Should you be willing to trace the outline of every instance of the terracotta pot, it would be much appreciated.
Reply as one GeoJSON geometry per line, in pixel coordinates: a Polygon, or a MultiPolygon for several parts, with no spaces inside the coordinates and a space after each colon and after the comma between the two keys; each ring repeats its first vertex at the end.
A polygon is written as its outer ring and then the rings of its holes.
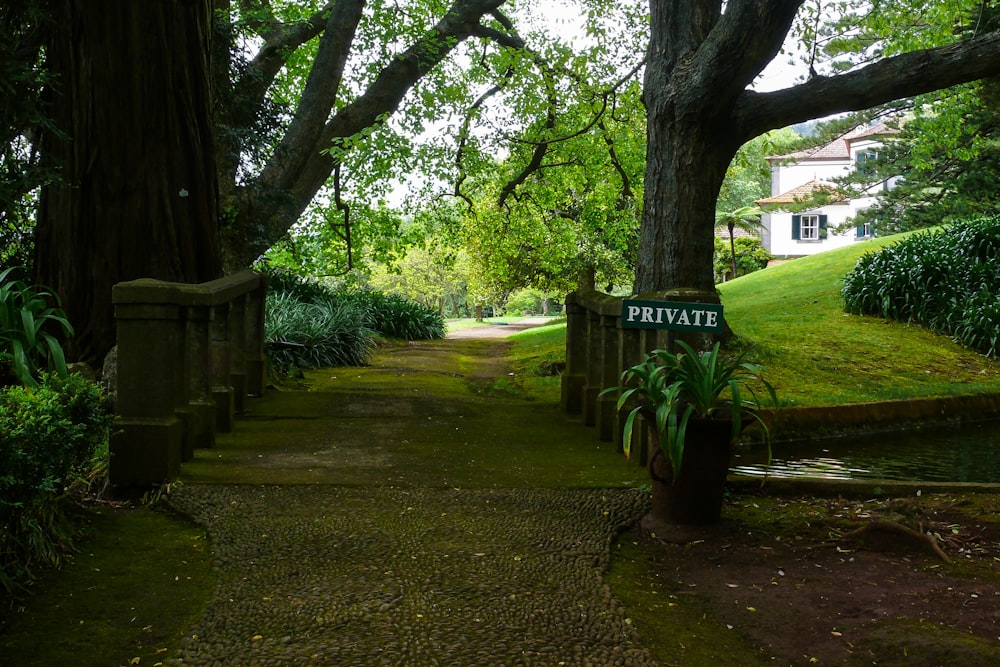
{"type": "Polygon", "coordinates": [[[726,480],[732,451],[732,421],[728,419],[691,419],[688,423],[680,475],[674,481],[672,467],[653,434],[652,455],[649,466],[652,480],[652,515],[654,519],[670,523],[688,525],[707,525],[720,521],[726,480]]]}

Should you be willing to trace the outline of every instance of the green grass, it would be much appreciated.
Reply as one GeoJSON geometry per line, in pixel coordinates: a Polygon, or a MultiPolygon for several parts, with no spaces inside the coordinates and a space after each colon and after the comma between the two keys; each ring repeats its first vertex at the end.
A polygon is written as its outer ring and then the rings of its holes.
{"type": "Polygon", "coordinates": [[[999,392],[1000,388],[1000,364],[920,326],[897,323],[880,318],[846,315],[840,295],[843,279],[863,254],[899,240],[902,236],[890,236],[784,263],[734,280],[720,287],[726,318],[737,335],[754,346],[756,359],[767,367],[767,373],[783,405],[818,406],[912,398],[999,392]]]}
{"type": "Polygon", "coordinates": [[[560,318],[552,323],[519,332],[509,337],[511,345],[507,353],[516,376],[520,379],[520,387],[525,395],[535,400],[546,401],[558,401],[560,394],[560,374],[565,364],[565,318],[560,318]]]}
{"type": "Polygon", "coordinates": [[[153,665],[159,662],[199,617],[214,589],[215,575],[211,565],[211,552],[203,530],[185,520],[147,508],[127,510],[104,507],[89,509],[90,535],[70,565],[46,574],[38,584],[38,594],[26,600],[21,611],[5,609],[0,617],[0,664],[27,666],[68,665],[102,667],[132,664],[153,665]]]}
{"type": "Polygon", "coordinates": [[[461,318],[445,320],[445,325],[446,331],[450,332],[499,324],[511,324],[519,322],[527,318],[523,316],[504,316],[500,317],[485,318],[481,321],[474,318],[461,318]]]}

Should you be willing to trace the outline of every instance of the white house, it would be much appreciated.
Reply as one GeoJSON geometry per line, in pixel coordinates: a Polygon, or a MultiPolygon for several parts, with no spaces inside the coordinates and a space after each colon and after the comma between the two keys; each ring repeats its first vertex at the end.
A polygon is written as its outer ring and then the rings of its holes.
{"type": "Polygon", "coordinates": [[[863,198],[846,199],[833,196],[825,204],[793,212],[785,210],[781,206],[809,200],[818,191],[826,190],[833,195],[837,190],[832,180],[862,167],[865,160],[876,154],[881,144],[880,138],[899,131],[880,123],[870,128],[857,128],[823,147],[768,158],[771,168],[771,196],[756,202],[762,209],[762,245],[775,257],[800,257],[847,245],[871,237],[868,225],[860,225],[838,233],[833,229],[853,218],[857,211],[869,207],[874,201],[874,190],[892,185],[888,183],[871,190],[863,198]]]}

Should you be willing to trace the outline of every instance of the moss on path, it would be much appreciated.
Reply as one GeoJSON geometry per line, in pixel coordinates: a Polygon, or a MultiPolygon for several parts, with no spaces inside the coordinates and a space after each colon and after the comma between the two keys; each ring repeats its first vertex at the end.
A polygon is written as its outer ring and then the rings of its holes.
{"type": "Polygon", "coordinates": [[[646,471],[630,466],[611,443],[598,441],[595,430],[563,415],[555,402],[524,400],[502,354],[507,343],[501,340],[460,339],[414,343],[383,348],[369,367],[328,369],[306,373],[305,383],[310,390],[269,392],[264,398],[251,400],[246,417],[238,421],[234,433],[220,435],[215,449],[197,451],[195,460],[182,466],[182,480],[188,483],[314,483],[365,486],[378,485],[477,488],[544,487],[626,487],[646,483],[646,471]]]}

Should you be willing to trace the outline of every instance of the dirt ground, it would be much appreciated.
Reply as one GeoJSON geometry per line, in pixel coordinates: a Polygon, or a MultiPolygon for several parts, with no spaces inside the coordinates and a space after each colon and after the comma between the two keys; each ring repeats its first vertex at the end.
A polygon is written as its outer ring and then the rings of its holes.
{"type": "Polygon", "coordinates": [[[734,633],[755,651],[758,664],[821,665],[1000,665],[1000,500],[995,494],[965,494],[862,501],[839,498],[735,496],[724,510],[725,520],[717,527],[684,531],[646,523],[622,538],[647,560],[647,579],[637,587],[631,610],[658,623],[666,616],[701,612],[705,624],[679,632],[662,647],[679,665],[702,664],[705,643],[727,643],[718,633],[734,633]]]}

